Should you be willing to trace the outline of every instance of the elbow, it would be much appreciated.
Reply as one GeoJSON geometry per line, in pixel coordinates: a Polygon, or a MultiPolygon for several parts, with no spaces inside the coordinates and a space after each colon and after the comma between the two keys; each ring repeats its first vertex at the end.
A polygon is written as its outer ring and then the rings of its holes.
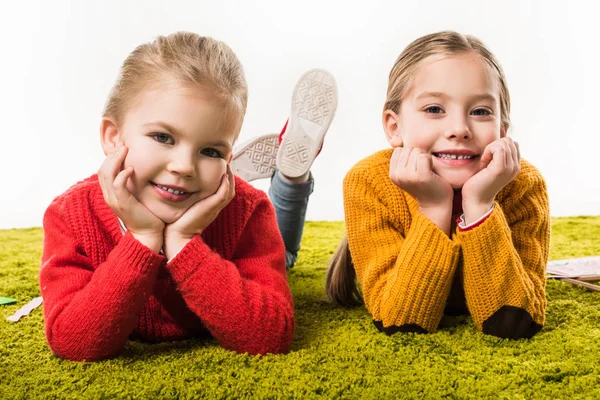
{"type": "Polygon", "coordinates": [[[91,340],[73,335],[59,334],[48,329],[46,335],[47,341],[51,351],[59,358],[71,361],[94,362],[116,357],[121,353],[122,347],[116,346],[107,340],[91,340]]]}
{"type": "Polygon", "coordinates": [[[238,338],[240,340],[227,343],[221,343],[224,347],[239,353],[246,353],[252,355],[281,354],[288,352],[293,338],[295,324],[295,320],[292,309],[291,311],[278,318],[275,318],[268,323],[258,325],[256,329],[249,330],[247,335],[238,338]]]}
{"type": "Polygon", "coordinates": [[[531,338],[542,329],[542,325],[536,322],[528,312],[521,308],[510,306],[503,306],[482,324],[482,332],[484,333],[502,338],[513,339],[531,338]]]}

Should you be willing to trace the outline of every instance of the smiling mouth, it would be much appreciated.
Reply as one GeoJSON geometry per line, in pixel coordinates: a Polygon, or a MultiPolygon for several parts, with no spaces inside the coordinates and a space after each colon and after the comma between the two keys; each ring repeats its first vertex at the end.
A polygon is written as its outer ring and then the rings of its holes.
{"type": "Polygon", "coordinates": [[[189,192],[183,191],[175,189],[165,186],[151,182],[151,184],[161,189],[177,195],[183,195],[192,194],[189,192]]]}
{"type": "Polygon", "coordinates": [[[464,160],[462,159],[469,160],[478,157],[478,155],[467,155],[457,154],[437,153],[431,153],[436,157],[441,159],[460,160],[464,160]]]}

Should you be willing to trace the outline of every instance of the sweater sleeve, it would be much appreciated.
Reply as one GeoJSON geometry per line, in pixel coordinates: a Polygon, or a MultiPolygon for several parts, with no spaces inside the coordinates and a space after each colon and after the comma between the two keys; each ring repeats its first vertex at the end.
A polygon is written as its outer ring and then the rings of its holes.
{"type": "Polygon", "coordinates": [[[252,213],[244,228],[231,260],[227,260],[209,248],[199,235],[195,236],[167,265],[179,291],[190,310],[200,318],[205,326],[223,347],[242,353],[246,352],[252,354],[279,353],[287,351],[292,340],[295,323],[291,293],[287,281],[284,254],[284,245],[278,229],[273,207],[265,196],[261,199],[252,213]]]}
{"type": "Polygon", "coordinates": [[[121,352],[129,335],[135,329],[140,311],[151,292],[158,269],[165,259],[144,246],[129,233],[124,236],[112,250],[105,261],[96,267],[87,255],[79,239],[66,221],[66,215],[59,201],[54,201],[44,214],[44,240],[40,278],[40,286],[43,299],[46,335],[50,348],[58,357],[79,361],[92,361],[113,357],[121,352]]]}
{"type": "Polygon", "coordinates": [[[546,304],[545,291],[545,271],[548,258],[550,233],[550,222],[547,191],[545,183],[539,173],[532,174],[531,171],[518,177],[511,190],[505,192],[503,203],[496,202],[491,215],[479,226],[471,230],[458,233],[458,239],[462,245],[464,261],[463,273],[465,294],[468,307],[477,327],[485,333],[508,338],[530,337],[540,330],[544,322],[546,304]]]}
{"type": "Polygon", "coordinates": [[[361,285],[366,307],[372,315],[376,326],[381,330],[389,334],[400,331],[432,332],[436,330],[443,313],[459,258],[460,248],[454,243],[431,221],[419,212],[413,214],[411,224],[402,227],[402,220],[410,220],[409,211],[400,189],[360,170],[350,170],[344,181],[344,198],[346,225],[351,256],[361,285]],[[401,208],[398,203],[405,203],[401,208]]]}

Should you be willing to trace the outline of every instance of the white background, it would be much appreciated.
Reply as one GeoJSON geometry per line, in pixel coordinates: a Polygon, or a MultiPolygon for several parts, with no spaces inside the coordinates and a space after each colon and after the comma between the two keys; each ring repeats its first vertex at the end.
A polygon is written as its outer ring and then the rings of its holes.
{"type": "MultiPolygon", "coordinates": [[[[176,30],[193,31],[225,41],[235,51],[244,66],[249,87],[249,105],[239,142],[264,133],[279,132],[288,115],[293,86],[305,70],[315,67],[326,68],[336,76],[339,90],[339,106],[322,152],[312,168],[317,183],[309,205],[307,220],[343,220],[342,177],[355,162],[376,151],[388,147],[380,124],[389,71],[399,53],[412,39],[446,28],[477,36],[489,46],[505,68],[512,99],[512,136],[520,143],[523,157],[537,165],[548,182],[552,215],[600,215],[600,133],[599,12],[595,2],[503,1],[374,1],[353,3],[349,1],[157,1],[38,1],[0,2],[0,172],[0,228],[41,226],[43,212],[52,199],[77,181],[95,173],[103,159],[98,130],[103,105],[122,61],[135,46],[176,30]]],[[[268,181],[258,181],[255,186],[268,189],[268,181]]]]}

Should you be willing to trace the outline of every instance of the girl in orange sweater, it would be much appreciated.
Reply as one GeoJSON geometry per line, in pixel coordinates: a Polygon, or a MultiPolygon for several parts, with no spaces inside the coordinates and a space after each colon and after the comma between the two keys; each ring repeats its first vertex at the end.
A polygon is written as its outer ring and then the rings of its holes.
{"type": "Polygon", "coordinates": [[[397,332],[435,332],[443,313],[470,313],[478,329],[485,333],[507,338],[531,337],[542,328],[545,311],[545,268],[548,258],[550,227],[546,184],[536,168],[520,158],[519,145],[508,136],[510,100],[503,70],[493,54],[476,38],[446,31],[424,36],[414,41],[400,54],[391,71],[383,117],[383,124],[387,140],[393,148],[375,153],[356,164],[344,178],[344,203],[347,234],[331,262],[327,278],[327,293],[334,302],[345,306],[364,302],[379,330],[389,334],[397,332]],[[355,284],[356,276],[362,289],[362,297],[355,284]]]}

